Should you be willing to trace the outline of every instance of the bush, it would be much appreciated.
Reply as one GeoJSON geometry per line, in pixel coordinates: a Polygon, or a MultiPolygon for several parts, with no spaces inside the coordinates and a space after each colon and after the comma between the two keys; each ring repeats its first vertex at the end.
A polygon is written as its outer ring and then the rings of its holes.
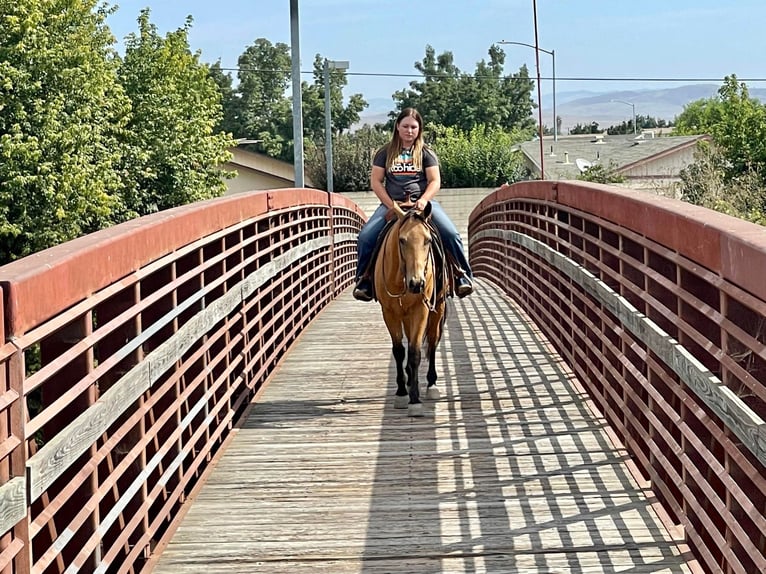
{"type": "Polygon", "coordinates": [[[512,183],[525,178],[525,171],[520,155],[514,149],[514,145],[531,137],[531,133],[523,131],[506,132],[499,128],[488,128],[484,126],[478,126],[466,133],[456,129],[439,127],[435,128],[436,135],[433,147],[439,158],[441,167],[442,187],[447,188],[472,187],[495,187],[505,183],[512,183]]]}
{"type": "Polygon", "coordinates": [[[608,167],[601,164],[595,164],[590,167],[584,172],[579,175],[577,179],[590,182],[607,184],[614,183],[621,183],[625,182],[625,177],[617,172],[615,163],[612,161],[608,167]]]}
{"type": "MultiPolygon", "coordinates": [[[[370,175],[373,156],[378,149],[389,141],[391,135],[386,131],[365,125],[355,133],[344,133],[335,137],[333,141],[333,190],[337,192],[352,191],[365,191],[370,189],[370,175]]],[[[306,142],[306,171],[313,184],[321,189],[327,189],[326,166],[326,156],[324,143],[306,142]]]]}
{"type": "Polygon", "coordinates": [[[722,149],[714,145],[702,143],[695,154],[695,162],[680,172],[679,196],[682,200],[762,225],[766,225],[766,192],[763,174],[756,167],[733,177],[727,177],[725,169],[727,160],[722,149]]]}

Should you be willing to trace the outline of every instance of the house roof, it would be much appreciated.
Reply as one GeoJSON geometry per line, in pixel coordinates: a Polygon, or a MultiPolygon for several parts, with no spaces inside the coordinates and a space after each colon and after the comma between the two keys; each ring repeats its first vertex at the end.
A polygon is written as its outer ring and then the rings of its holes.
{"type": "MultiPolygon", "coordinates": [[[[699,140],[710,139],[705,135],[652,137],[651,132],[636,136],[593,134],[582,136],[560,136],[555,142],[551,136],[543,139],[545,179],[576,179],[581,172],[577,165],[578,158],[591,164],[598,163],[608,167],[613,166],[617,173],[624,172],[694,146],[699,140]]],[[[521,143],[517,148],[524,154],[527,164],[539,174],[540,168],[540,144],[538,139],[521,143]]]]}

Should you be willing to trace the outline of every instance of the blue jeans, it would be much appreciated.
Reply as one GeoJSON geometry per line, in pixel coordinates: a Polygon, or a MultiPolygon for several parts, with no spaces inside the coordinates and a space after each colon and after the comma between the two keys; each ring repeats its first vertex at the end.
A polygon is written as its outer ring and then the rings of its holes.
{"type": "MultiPolygon", "coordinates": [[[[431,201],[432,210],[431,215],[431,222],[438,231],[440,235],[446,251],[454,258],[460,268],[471,278],[473,277],[469,262],[465,254],[461,237],[455,226],[439,204],[435,201],[431,201]]],[[[388,208],[381,203],[360,231],[358,237],[358,262],[356,276],[357,280],[361,277],[368,265],[376,244],[378,236],[386,224],[385,218],[388,208]]]]}

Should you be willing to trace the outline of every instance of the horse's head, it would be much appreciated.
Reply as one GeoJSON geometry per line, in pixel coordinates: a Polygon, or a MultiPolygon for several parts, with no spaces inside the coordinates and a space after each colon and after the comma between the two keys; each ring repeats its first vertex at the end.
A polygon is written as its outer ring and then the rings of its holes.
{"type": "Polygon", "coordinates": [[[408,292],[417,294],[425,292],[427,281],[427,274],[431,257],[432,241],[432,230],[428,222],[431,212],[431,205],[429,202],[425,209],[421,211],[412,209],[406,212],[397,206],[395,208],[399,220],[398,243],[402,274],[403,274],[405,286],[408,292]]]}

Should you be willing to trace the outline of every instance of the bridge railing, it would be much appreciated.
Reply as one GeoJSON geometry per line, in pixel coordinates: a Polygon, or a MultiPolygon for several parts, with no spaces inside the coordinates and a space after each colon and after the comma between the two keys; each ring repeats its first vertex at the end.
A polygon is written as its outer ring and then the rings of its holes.
{"type": "Polygon", "coordinates": [[[0,268],[4,320],[0,326],[0,373],[4,382],[0,400],[0,572],[139,572],[173,526],[188,496],[240,416],[303,329],[353,279],[356,261],[356,236],[365,218],[358,206],[338,195],[304,189],[249,193],[186,206],[139,219],[78,239],[0,268]]]}
{"type": "Polygon", "coordinates": [[[476,207],[469,222],[470,255],[475,273],[494,282],[516,301],[554,344],[630,452],[637,467],[676,524],[680,525],[702,565],[710,572],[743,573],[766,572],[766,234],[765,228],[671,199],[601,185],[570,182],[527,182],[500,188],[476,207]]]}

